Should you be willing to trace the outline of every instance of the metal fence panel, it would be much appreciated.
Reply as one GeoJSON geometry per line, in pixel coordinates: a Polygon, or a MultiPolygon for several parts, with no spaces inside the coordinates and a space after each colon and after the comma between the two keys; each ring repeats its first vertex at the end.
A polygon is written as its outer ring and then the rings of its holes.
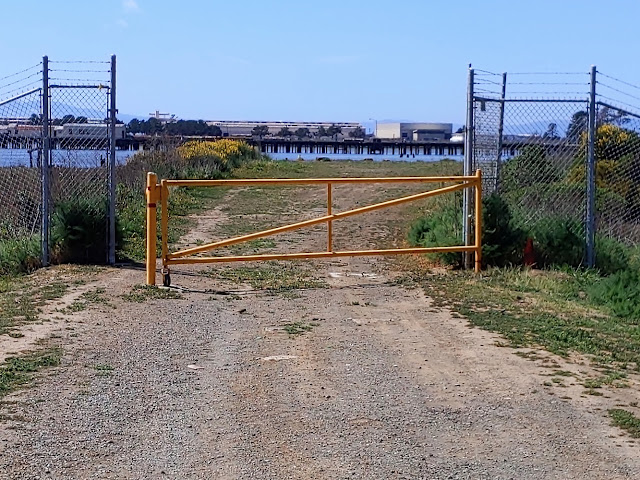
{"type": "Polygon", "coordinates": [[[601,236],[612,238],[633,246],[640,243],[640,117],[626,110],[611,107],[601,103],[597,107],[596,120],[595,151],[596,213],[596,231],[601,236]]]}
{"type": "Polygon", "coordinates": [[[38,64],[32,67],[0,79],[0,241],[11,241],[20,240],[39,241],[41,224],[42,186],[41,182],[42,150],[41,81],[42,65],[38,64]]]}
{"type": "Polygon", "coordinates": [[[485,193],[499,192],[507,201],[517,222],[530,227],[537,223],[562,219],[581,225],[585,214],[585,179],[577,174],[584,164],[585,158],[579,134],[572,132],[574,115],[586,110],[587,102],[523,101],[506,101],[475,100],[474,105],[475,124],[473,146],[474,168],[483,169],[485,193]],[[501,115],[504,119],[502,135],[500,135],[501,115]]]}
{"type": "Polygon", "coordinates": [[[44,241],[42,257],[43,263],[47,263],[50,244],[48,240],[51,227],[64,223],[63,215],[69,217],[81,210],[92,212],[103,220],[97,222],[101,231],[93,233],[104,245],[104,260],[113,261],[113,243],[109,253],[107,247],[113,238],[113,231],[109,236],[109,226],[114,224],[111,193],[109,178],[110,167],[115,164],[115,117],[109,118],[115,111],[115,97],[111,96],[111,86],[115,79],[115,56],[108,62],[49,61],[45,56],[42,63],[0,79],[0,206],[0,240],[31,238],[37,234],[44,241]]]}

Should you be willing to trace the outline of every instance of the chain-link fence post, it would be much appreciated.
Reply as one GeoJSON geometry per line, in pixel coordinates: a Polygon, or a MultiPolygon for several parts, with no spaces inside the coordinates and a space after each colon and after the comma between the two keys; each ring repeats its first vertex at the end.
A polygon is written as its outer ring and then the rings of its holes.
{"type": "Polygon", "coordinates": [[[506,72],[502,74],[501,97],[499,116],[498,133],[498,140],[496,160],[496,166],[494,190],[495,192],[499,192],[499,186],[502,157],[503,141],[504,119],[505,106],[506,92],[507,74],[506,72]]]}
{"type": "MultiPolygon", "coordinates": [[[[474,69],[470,67],[468,75],[467,117],[466,115],[465,139],[463,174],[466,176],[470,176],[473,169],[473,137],[474,133],[473,129],[474,115],[474,69]]],[[[462,221],[463,243],[467,246],[471,245],[471,236],[472,232],[471,225],[471,193],[469,189],[463,189],[463,216],[462,221]]],[[[471,257],[470,253],[464,253],[464,264],[467,269],[471,267],[471,257]]]]}
{"type": "Polygon", "coordinates": [[[587,267],[592,268],[595,264],[595,202],[596,188],[595,177],[596,173],[595,160],[596,117],[596,66],[592,66],[590,74],[590,91],[588,111],[588,144],[586,174],[586,208],[585,231],[586,256],[585,261],[587,267]]]}
{"type": "Polygon", "coordinates": [[[116,56],[112,54],[111,61],[111,71],[110,96],[109,119],[110,124],[109,151],[109,162],[108,166],[109,170],[108,177],[109,187],[109,218],[108,222],[109,226],[108,257],[108,263],[112,265],[115,264],[116,230],[115,221],[116,185],[115,170],[116,172],[116,117],[117,113],[116,104],[116,56]]]}
{"type": "Polygon", "coordinates": [[[50,148],[49,89],[49,77],[48,56],[43,56],[43,69],[42,73],[43,77],[42,96],[42,148],[41,171],[42,198],[41,211],[41,234],[42,256],[42,265],[49,265],[49,225],[50,175],[49,168],[50,148]]]}

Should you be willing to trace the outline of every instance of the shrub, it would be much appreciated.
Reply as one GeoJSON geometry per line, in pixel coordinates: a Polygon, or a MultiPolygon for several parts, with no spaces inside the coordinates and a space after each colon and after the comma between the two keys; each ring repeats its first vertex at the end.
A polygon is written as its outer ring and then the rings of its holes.
{"type": "Polygon", "coordinates": [[[41,247],[39,234],[12,239],[4,239],[0,240],[0,275],[24,273],[28,273],[40,267],[41,265],[41,247]]]}
{"type": "MultiPolygon", "coordinates": [[[[462,236],[462,204],[461,202],[462,196],[457,194],[435,207],[433,211],[425,217],[418,219],[411,227],[408,236],[408,240],[411,245],[426,247],[449,246],[460,245],[462,236]]],[[[431,254],[430,257],[448,265],[461,266],[462,256],[459,252],[431,254]]]]}
{"type": "MultiPolygon", "coordinates": [[[[631,257],[631,249],[624,244],[614,239],[604,236],[596,235],[595,242],[595,267],[604,275],[609,275],[621,271],[630,267],[631,257]]],[[[630,268],[635,268],[635,266],[630,268]]]]}
{"type": "Polygon", "coordinates": [[[563,265],[577,267],[582,266],[584,254],[584,237],[581,223],[570,217],[559,216],[555,217],[545,217],[534,224],[530,232],[534,242],[538,267],[547,267],[553,265],[563,265]]]}
{"type": "MultiPolygon", "coordinates": [[[[498,195],[492,195],[483,199],[483,226],[482,239],[483,263],[487,265],[502,266],[520,263],[525,237],[523,231],[514,226],[508,206],[498,195]]],[[[409,232],[408,239],[411,244],[427,247],[436,246],[453,246],[462,244],[462,210],[461,195],[457,194],[452,200],[444,201],[439,205],[427,216],[416,221],[412,226],[409,232]]],[[[462,256],[458,251],[449,253],[437,254],[432,255],[441,262],[448,265],[461,266],[462,256]]]]}
{"type": "Polygon", "coordinates": [[[514,225],[510,209],[505,200],[495,193],[483,199],[482,249],[483,265],[502,266],[519,264],[522,258],[526,235],[522,230],[514,225]]]}
{"type": "Polygon", "coordinates": [[[93,263],[104,263],[107,255],[107,225],[108,211],[106,199],[101,198],[84,198],[62,201],[57,204],[52,217],[51,228],[52,256],[56,262],[93,263]]]}
{"type": "Polygon", "coordinates": [[[189,141],[177,148],[177,155],[187,163],[197,164],[200,168],[207,165],[221,172],[228,172],[233,169],[250,160],[256,160],[259,156],[257,152],[250,146],[244,142],[235,140],[226,139],[222,139],[214,142],[208,141],[189,141]]]}
{"type": "Polygon", "coordinates": [[[507,191],[530,186],[541,183],[553,183],[559,180],[561,176],[559,169],[556,167],[548,156],[543,146],[539,145],[530,145],[523,148],[521,155],[508,160],[503,166],[501,174],[501,183],[503,188],[507,191]]]}
{"type": "Polygon", "coordinates": [[[605,305],[617,316],[629,319],[640,319],[640,270],[636,269],[625,269],[602,279],[587,287],[587,292],[592,301],[598,304],[605,305]]]}

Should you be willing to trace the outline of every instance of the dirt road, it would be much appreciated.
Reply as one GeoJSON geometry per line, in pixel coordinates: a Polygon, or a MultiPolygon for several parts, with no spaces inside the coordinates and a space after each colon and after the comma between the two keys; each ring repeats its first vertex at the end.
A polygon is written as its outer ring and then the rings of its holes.
{"type": "MultiPolygon", "coordinates": [[[[607,399],[589,399],[590,404],[543,385],[548,369],[496,345],[498,337],[470,326],[445,309],[435,308],[422,291],[394,283],[398,274],[384,259],[362,258],[341,261],[294,264],[305,288],[259,289],[249,270],[183,270],[173,275],[173,282],[185,288],[181,298],[130,302],[121,297],[142,281],[143,271],[113,268],[97,274],[89,286],[107,288],[109,305],[97,303],[85,310],[67,315],[51,341],[64,345],[63,365],[42,373],[33,387],[5,397],[0,425],[0,479],[138,479],[145,478],[202,479],[627,479],[640,478],[638,446],[610,425],[602,409],[607,399]]],[[[225,218],[219,207],[202,216],[190,238],[199,239],[212,218],[219,225],[225,218]]],[[[277,276],[280,263],[264,271],[277,276]]]]}

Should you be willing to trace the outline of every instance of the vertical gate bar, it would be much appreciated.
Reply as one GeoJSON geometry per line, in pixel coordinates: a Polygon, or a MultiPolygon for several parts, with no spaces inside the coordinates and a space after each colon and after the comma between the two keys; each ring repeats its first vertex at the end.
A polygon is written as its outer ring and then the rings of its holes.
{"type": "Polygon", "coordinates": [[[475,272],[479,273],[481,269],[482,257],[482,173],[480,169],[477,169],[476,174],[477,180],[475,180],[475,272]]]}
{"type": "Polygon", "coordinates": [[[165,178],[161,182],[160,192],[161,208],[161,242],[162,264],[164,270],[168,257],[168,199],[169,193],[165,178]]]}
{"type": "Polygon", "coordinates": [[[501,97],[499,117],[497,150],[495,174],[494,191],[498,192],[499,188],[501,168],[502,156],[503,141],[504,119],[505,106],[506,90],[507,74],[505,71],[502,76],[501,97]]]}
{"type": "Polygon", "coordinates": [[[115,223],[116,185],[116,117],[117,113],[116,106],[116,55],[111,55],[111,81],[109,93],[110,104],[109,109],[110,127],[108,177],[109,193],[109,218],[108,223],[109,227],[108,250],[108,263],[112,265],[115,264],[116,233],[115,223]]]}
{"type": "MultiPolygon", "coordinates": [[[[467,112],[465,132],[465,154],[463,167],[465,176],[471,175],[471,171],[473,166],[473,128],[474,88],[474,69],[469,67],[468,80],[467,112]]],[[[463,244],[467,246],[471,245],[471,197],[469,189],[463,189],[463,223],[462,227],[463,233],[463,244]]],[[[470,268],[470,253],[464,253],[464,262],[465,268],[470,268]]]]}
{"type": "Polygon", "coordinates": [[[156,259],[156,238],[157,224],[156,217],[157,207],[156,203],[157,199],[157,174],[150,172],[147,175],[146,198],[147,207],[146,210],[146,222],[147,226],[146,237],[146,281],[147,285],[155,285],[156,259]]]}
{"type": "MultiPolygon", "coordinates": [[[[333,236],[332,229],[332,222],[330,219],[327,223],[327,251],[329,252],[333,251],[332,240],[333,236]]],[[[328,182],[327,187],[327,215],[332,215],[332,184],[328,182]]]]}
{"type": "Polygon", "coordinates": [[[50,142],[49,113],[50,109],[49,100],[49,79],[48,56],[43,56],[43,67],[42,104],[42,149],[41,172],[42,203],[41,208],[41,234],[42,264],[46,267],[49,263],[49,221],[50,207],[49,203],[50,197],[50,173],[49,169],[50,163],[50,142]]]}
{"type": "Polygon", "coordinates": [[[586,256],[585,261],[587,267],[592,268],[595,264],[595,195],[596,191],[595,176],[596,166],[595,149],[596,127],[596,66],[592,64],[590,75],[589,118],[588,133],[588,145],[586,185],[586,193],[587,199],[586,208],[585,231],[586,256]]]}

